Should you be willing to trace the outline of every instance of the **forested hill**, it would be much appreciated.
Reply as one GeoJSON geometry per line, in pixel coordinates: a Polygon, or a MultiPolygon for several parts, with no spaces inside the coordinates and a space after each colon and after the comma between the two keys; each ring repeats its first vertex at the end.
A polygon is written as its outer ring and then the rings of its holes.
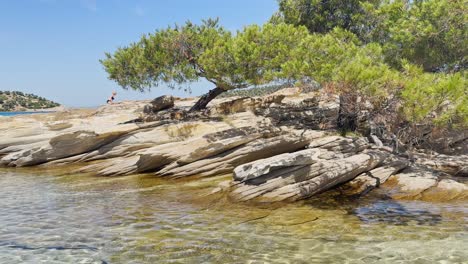
{"type": "Polygon", "coordinates": [[[46,109],[61,106],[58,103],[51,101],[39,96],[32,94],[27,94],[22,92],[16,91],[0,91],[0,111],[22,111],[31,110],[46,109]]]}

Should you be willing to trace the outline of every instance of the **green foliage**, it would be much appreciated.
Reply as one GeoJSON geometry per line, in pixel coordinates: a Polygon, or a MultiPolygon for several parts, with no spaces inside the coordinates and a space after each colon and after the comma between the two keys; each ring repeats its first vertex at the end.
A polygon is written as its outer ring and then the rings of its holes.
{"type": "Polygon", "coordinates": [[[383,0],[363,1],[353,0],[347,1],[329,0],[325,1],[317,0],[279,0],[279,12],[272,17],[271,21],[275,23],[284,22],[295,25],[305,25],[311,32],[324,33],[330,32],[336,27],[352,32],[365,44],[374,42],[382,45],[386,60],[391,66],[401,69],[401,60],[406,59],[414,64],[421,65],[425,71],[454,71],[467,67],[468,41],[468,4],[466,0],[420,0],[416,1],[400,0],[383,0]]]}
{"type": "Polygon", "coordinates": [[[307,29],[282,23],[277,25],[267,24],[261,27],[256,25],[248,26],[234,35],[220,27],[216,20],[206,20],[200,26],[188,22],[183,26],[170,27],[142,37],[140,41],[119,49],[113,54],[106,54],[106,59],[101,61],[110,78],[126,89],[130,88],[141,91],[165,83],[174,87],[196,81],[203,78],[211,82],[224,91],[256,85],[266,84],[272,81],[297,77],[297,73],[289,71],[286,66],[296,48],[308,35],[307,29]]]}
{"type": "Polygon", "coordinates": [[[308,76],[325,86],[332,87],[334,92],[339,93],[346,93],[352,91],[377,99],[387,96],[390,92],[398,87],[398,72],[392,69],[384,62],[384,58],[381,47],[377,44],[369,44],[362,46],[359,40],[350,32],[339,29],[335,29],[327,34],[311,34],[302,40],[296,48],[291,50],[291,59],[284,64],[285,72],[299,80],[301,76],[308,76]]]}
{"type": "MultiPolygon", "coordinates": [[[[204,70],[203,65],[200,65],[199,58],[207,49],[211,48],[218,39],[229,38],[231,34],[218,25],[217,21],[209,20],[204,22],[199,26],[188,22],[182,27],[177,26],[168,28],[163,30],[158,30],[154,33],[145,35],[141,38],[139,42],[133,43],[126,47],[117,49],[113,54],[106,53],[106,59],[100,61],[109,75],[109,79],[116,81],[119,85],[126,89],[130,88],[141,91],[163,83],[167,83],[173,85],[177,85],[198,80],[201,77],[205,77],[204,70]]],[[[208,80],[210,76],[205,76],[208,80]]]]}
{"type": "Polygon", "coordinates": [[[338,65],[334,70],[334,75],[332,80],[340,85],[345,85],[345,91],[353,90],[357,90],[363,95],[375,101],[379,101],[384,99],[390,94],[394,93],[400,84],[398,77],[399,76],[398,72],[392,69],[385,63],[380,46],[375,44],[369,44],[357,50],[355,54],[346,61],[344,61],[338,65]]]}
{"type": "Polygon", "coordinates": [[[468,127],[468,89],[466,79],[462,73],[448,74],[437,73],[437,74],[426,73],[419,67],[405,63],[404,66],[404,88],[402,93],[402,97],[404,105],[402,109],[405,114],[412,123],[422,123],[433,122],[440,126],[449,126],[458,125],[468,127]]]}
{"type": "Polygon", "coordinates": [[[37,95],[29,94],[17,91],[0,91],[0,111],[12,111],[22,109],[43,109],[56,107],[61,105],[57,103],[38,96],[37,95]]]}
{"type": "Polygon", "coordinates": [[[232,91],[225,95],[254,96],[270,93],[278,88],[264,85],[274,83],[300,83],[312,79],[336,94],[353,94],[354,98],[363,98],[377,108],[389,98],[398,100],[397,104],[407,120],[415,124],[433,122],[440,126],[468,126],[468,94],[465,75],[467,38],[466,0],[430,0],[408,1],[403,0],[353,1],[280,0],[280,11],[272,17],[272,22],[262,26],[251,25],[233,34],[219,26],[217,20],[206,20],[199,26],[189,22],[182,26],[169,27],[144,36],[138,41],[109,54],[101,61],[110,78],[126,89],[144,90],[164,83],[176,88],[204,78],[224,91],[232,91]],[[448,72],[456,68],[459,73],[427,73],[436,70],[448,72]],[[252,89],[237,89],[256,86],[252,89]]]}
{"type": "Polygon", "coordinates": [[[287,63],[288,68],[290,68],[291,74],[295,73],[304,74],[312,77],[319,82],[326,82],[331,80],[334,76],[336,72],[336,67],[340,65],[345,61],[349,60],[357,53],[358,49],[356,42],[356,38],[348,32],[336,29],[329,34],[322,35],[320,34],[311,34],[303,41],[297,49],[292,51],[295,55],[291,61],[290,59],[287,63]]]}
{"type": "Polygon", "coordinates": [[[359,0],[349,0],[345,1],[339,0],[279,0],[279,11],[270,19],[274,23],[283,22],[295,25],[303,25],[307,27],[310,32],[321,33],[327,33],[337,27],[350,31],[360,36],[369,30],[369,25],[366,21],[367,13],[367,8],[377,6],[380,1],[376,0],[361,1],[359,0]]]}
{"type": "Polygon", "coordinates": [[[449,71],[454,69],[466,67],[468,50],[468,13],[467,8],[468,4],[466,0],[434,0],[414,1],[413,4],[409,4],[402,0],[397,1],[392,1],[382,6],[375,14],[378,18],[378,27],[373,36],[373,41],[381,43],[384,47],[387,54],[388,61],[393,65],[399,66],[401,59],[406,59],[415,64],[421,65],[425,71],[449,71]]]}
{"type": "Polygon", "coordinates": [[[288,71],[287,62],[295,56],[291,51],[295,50],[308,35],[307,30],[303,27],[296,27],[282,23],[277,25],[266,24],[262,27],[255,25],[246,27],[235,36],[226,41],[219,42],[202,56],[200,60],[206,67],[206,71],[213,79],[218,80],[216,83],[227,90],[246,87],[250,85],[259,85],[268,83],[276,80],[289,79],[296,77],[288,71]]]}

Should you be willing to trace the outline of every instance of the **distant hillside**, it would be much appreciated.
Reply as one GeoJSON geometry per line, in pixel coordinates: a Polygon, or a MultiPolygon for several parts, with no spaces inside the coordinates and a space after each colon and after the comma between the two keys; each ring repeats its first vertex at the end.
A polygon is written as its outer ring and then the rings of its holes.
{"type": "Polygon", "coordinates": [[[27,94],[22,92],[16,91],[0,91],[0,111],[6,111],[4,112],[15,111],[24,111],[31,110],[46,109],[61,106],[58,103],[51,101],[39,96],[32,94],[27,94]]]}

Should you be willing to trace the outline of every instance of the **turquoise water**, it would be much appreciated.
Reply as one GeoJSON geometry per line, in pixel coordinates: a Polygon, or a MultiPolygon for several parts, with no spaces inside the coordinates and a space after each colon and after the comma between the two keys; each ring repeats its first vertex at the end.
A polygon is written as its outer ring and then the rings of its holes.
{"type": "Polygon", "coordinates": [[[14,116],[18,115],[35,114],[45,113],[49,113],[51,112],[42,111],[39,111],[35,112],[0,112],[0,116],[14,116]]]}
{"type": "Polygon", "coordinates": [[[172,181],[155,178],[149,174],[115,178],[100,178],[86,175],[36,169],[32,171],[20,169],[0,169],[0,263],[225,263],[465,263],[468,258],[468,209],[465,203],[436,204],[421,202],[398,202],[390,200],[372,199],[353,201],[341,201],[319,198],[296,204],[274,206],[231,203],[225,195],[207,195],[223,178],[206,179],[193,181],[172,181]]]}

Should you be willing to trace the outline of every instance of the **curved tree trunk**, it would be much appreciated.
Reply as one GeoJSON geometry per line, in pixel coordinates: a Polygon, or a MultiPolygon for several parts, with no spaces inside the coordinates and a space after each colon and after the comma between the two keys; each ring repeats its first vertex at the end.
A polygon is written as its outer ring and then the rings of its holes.
{"type": "Polygon", "coordinates": [[[343,136],[348,132],[357,130],[357,119],[358,113],[357,98],[357,94],[350,92],[352,93],[345,93],[339,96],[340,103],[338,117],[337,126],[343,136]]]}
{"type": "Polygon", "coordinates": [[[211,90],[207,93],[200,97],[200,99],[194,104],[190,110],[190,112],[194,111],[198,111],[206,108],[207,104],[211,101],[217,96],[225,91],[225,90],[219,87],[215,87],[215,88],[211,90]]]}

